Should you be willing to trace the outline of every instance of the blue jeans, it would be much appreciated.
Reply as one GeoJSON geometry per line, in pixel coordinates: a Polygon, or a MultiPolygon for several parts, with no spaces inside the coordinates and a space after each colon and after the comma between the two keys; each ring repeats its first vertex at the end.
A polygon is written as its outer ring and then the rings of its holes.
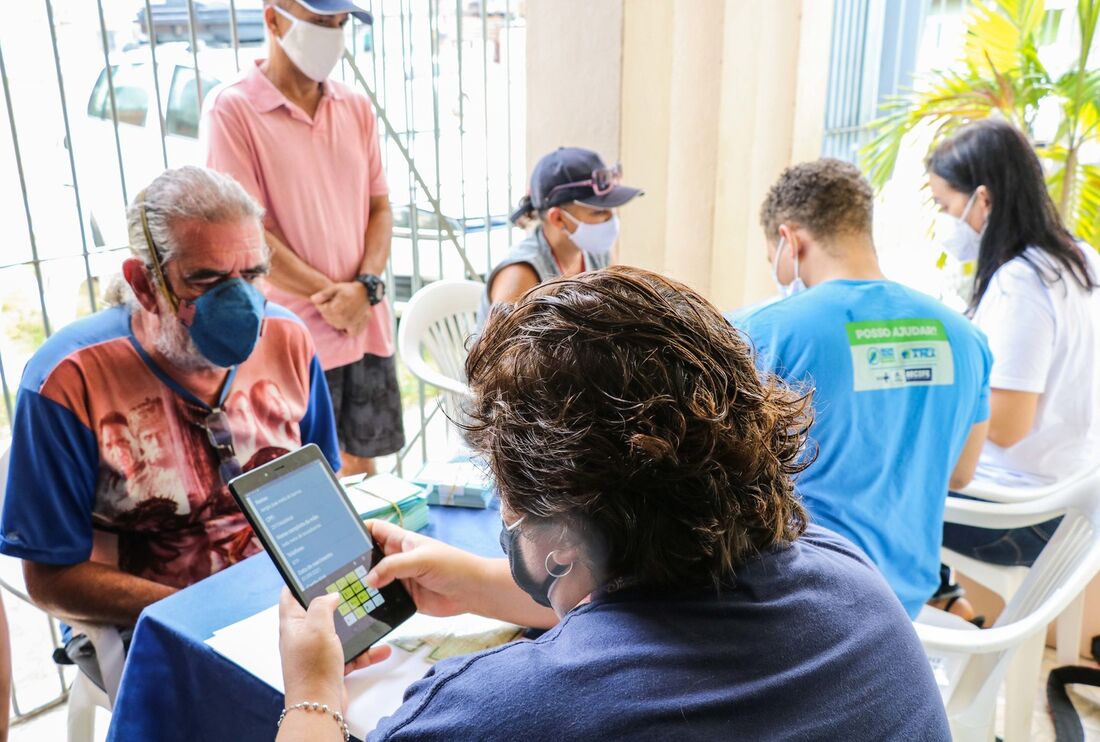
{"type": "MultiPolygon", "coordinates": [[[[1061,521],[1060,517],[1032,526],[1006,530],[981,528],[950,523],[944,523],[943,545],[955,552],[984,562],[1005,566],[1031,566],[1054,533],[1061,521]]],[[[951,496],[966,497],[953,492],[951,496]]]]}

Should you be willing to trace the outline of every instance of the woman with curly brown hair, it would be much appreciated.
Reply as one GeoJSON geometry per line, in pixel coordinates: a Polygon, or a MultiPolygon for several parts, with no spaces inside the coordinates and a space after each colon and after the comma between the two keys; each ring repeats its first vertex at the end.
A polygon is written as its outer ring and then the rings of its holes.
{"type": "MultiPolygon", "coordinates": [[[[791,480],[809,462],[803,447],[810,422],[808,398],[757,372],[750,348],[712,305],[685,286],[638,269],[614,268],[549,282],[494,310],[466,365],[472,391],[468,440],[488,461],[500,493],[504,560],[482,559],[386,523],[372,522],[371,531],[387,555],[367,577],[374,587],[402,579],[422,612],[439,616],[471,612],[549,630],[538,638],[439,663],[407,692],[405,704],[374,731],[369,739],[537,739],[656,738],[948,739],[946,720],[928,662],[902,608],[871,564],[851,544],[808,522],[791,480]]],[[[283,663],[288,705],[303,700],[340,703],[341,650],[323,597],[305,612],[290,598],[283,601],[283,663]]],[[[325,729],[320,715],[300,714],[279,739],[304,738],[325,729]]]]}

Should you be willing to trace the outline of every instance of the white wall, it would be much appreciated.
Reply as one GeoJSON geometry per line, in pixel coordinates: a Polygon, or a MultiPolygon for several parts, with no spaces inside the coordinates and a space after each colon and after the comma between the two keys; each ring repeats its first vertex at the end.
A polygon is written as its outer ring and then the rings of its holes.
{"type": "Polygon", "coordinates": [[[528,0],[526,7],[528,34],[527,95],[527,173],[541,156],[559,146],[579,146],[598,151],[610,165],[619,159],[620,142],[623,0],[528,0]]]}

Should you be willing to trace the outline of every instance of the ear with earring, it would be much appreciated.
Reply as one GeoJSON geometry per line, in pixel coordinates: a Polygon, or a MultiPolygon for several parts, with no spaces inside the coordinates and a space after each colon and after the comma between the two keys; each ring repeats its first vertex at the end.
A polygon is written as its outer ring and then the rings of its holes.
{"type": "Polygon", "coordinates": [[[573,561],[568,562],[568,564],[563,564],[558,562],[554,555],[557,554],[557,551],[551,551],[546,556],[544,563],[544,568],[549,576],[559,579],[564,577],[572,572],[574,565],[573,561]]]}

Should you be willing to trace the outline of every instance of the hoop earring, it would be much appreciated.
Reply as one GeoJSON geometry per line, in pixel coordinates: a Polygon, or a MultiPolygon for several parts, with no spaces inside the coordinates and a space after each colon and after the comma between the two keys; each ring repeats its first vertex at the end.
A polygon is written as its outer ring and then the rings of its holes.
{"type": "Polygon", "coordinates": [[[559,564],[555,560],[554,564],[558,567],[565,567],[565,570],[558,573],[555,573],[550,567],[551,557],[557,552],[551,551],[547,555],[544,561],[544,567],[548,575],[557,579],[563,578],[571,572],[575,562],[571,562],[566,565],[559,564]]]}

